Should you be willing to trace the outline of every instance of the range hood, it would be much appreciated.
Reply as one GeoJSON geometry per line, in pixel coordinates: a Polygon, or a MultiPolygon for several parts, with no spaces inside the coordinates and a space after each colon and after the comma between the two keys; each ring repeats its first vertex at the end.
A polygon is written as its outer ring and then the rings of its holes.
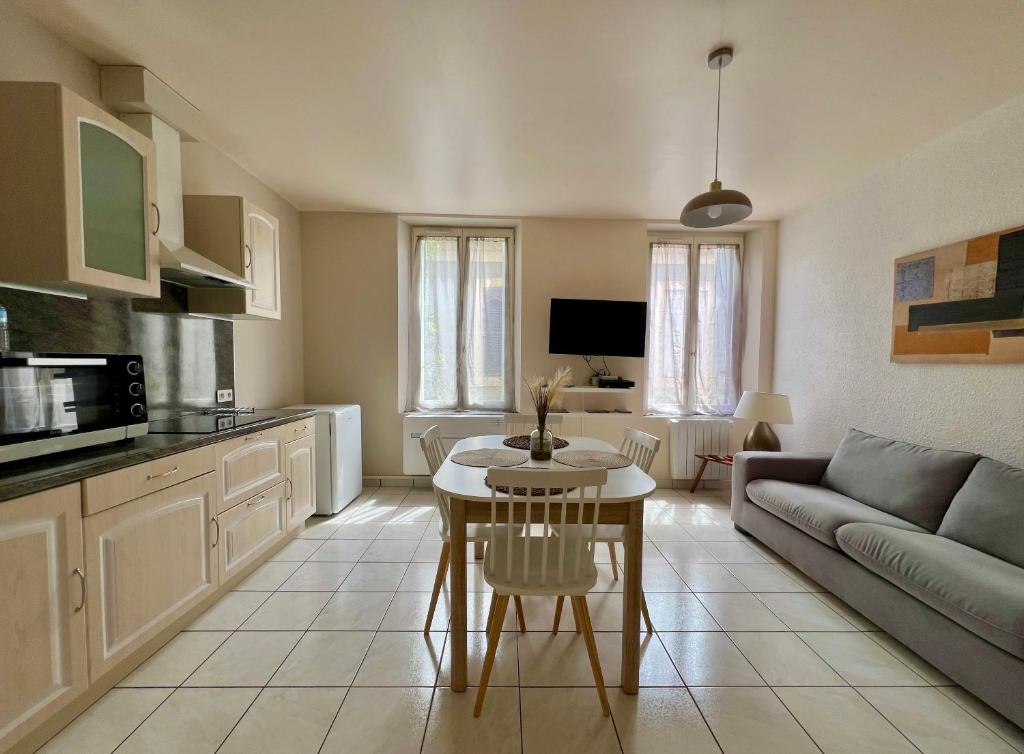
{"type": "Polygon", "coordinates": [[[198,253],[184,246],[172,249],[161,242],[160,247],[160,271],[161,279],[171,283],[189,287],[240,288],[251,289],[255,287],[253,283],[220,266],[198,253]]]}

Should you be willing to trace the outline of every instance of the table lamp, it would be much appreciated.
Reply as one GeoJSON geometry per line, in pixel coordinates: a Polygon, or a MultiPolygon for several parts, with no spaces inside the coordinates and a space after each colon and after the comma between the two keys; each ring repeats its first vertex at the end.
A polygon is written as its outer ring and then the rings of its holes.
{"type": "Polygon", "coordinates": [[[744,439],[743,450],[771,451],[781,451],[781,444],[778,437],[772,429],[768,422],[783,424],[793,424],[793,419],[788,395],[760,392],[744,391],[734,413],[735,418],[749,419],[757,422],[744,439]]]}

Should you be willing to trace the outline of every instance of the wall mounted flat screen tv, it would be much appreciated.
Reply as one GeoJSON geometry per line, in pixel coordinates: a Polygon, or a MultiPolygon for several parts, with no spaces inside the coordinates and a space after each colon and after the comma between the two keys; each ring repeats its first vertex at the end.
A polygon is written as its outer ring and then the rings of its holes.
{"type": "Polygon", "coordinates": [[[552,298],[550,304],[549,353],[591,356],[610,356],[643,357],[645,352],[647,305],[644,301],[625,301],[570,299],[552,298]]]}

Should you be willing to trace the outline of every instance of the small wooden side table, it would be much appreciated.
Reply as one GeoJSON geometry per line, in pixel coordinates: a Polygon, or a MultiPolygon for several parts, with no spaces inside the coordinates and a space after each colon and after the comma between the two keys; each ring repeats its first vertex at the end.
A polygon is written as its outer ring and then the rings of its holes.
{"type": "Polygon", "coordinates": [[[712,462],[731,467],[734,463],[732,455],[695,454],[696,458],[701,459],[701,464],[690,488],[690,493],[694,493],[698,486],[709,462],[712,462]]]}

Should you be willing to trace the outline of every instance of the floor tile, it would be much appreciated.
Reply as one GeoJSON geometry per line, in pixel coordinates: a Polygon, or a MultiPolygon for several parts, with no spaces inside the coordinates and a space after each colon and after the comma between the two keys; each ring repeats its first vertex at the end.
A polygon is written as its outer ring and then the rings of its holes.
{"type": "Polygon", "coordinates": [[[374,636],[373,631],[311,631],[304,634],[270,681],[269,686],[347,686],[351,684],[374,636]]]}
{"type": "Polygon", "coordinates": [[[765,556],[769,561],[774,563],[791,578],[799,583],[804,587],[804,591],[819,593],[826,593],[828,590],[802,572],[802,571],[776,556],[773,558],[768,556],[772,552],[761,546],[759,549],[759,543],[755,542],[748,543],[763,554],[769,552],[765,556]]]}
{"type": "Polygon", "coordinates": [[[400,584],[409,564],[405,563],[358,563],[339,587],[340,591],[395,591],[400,584]]]}
{"type": "MultiPolygon", "coordinates": [[[[532,631],[551,630],[553,622],[554,597],[533,597],[523,596],[522,600],[527,626],[532,631]]],[[[467,631],[486,631],[491,596],[490,592],[469,592],[467,596],[467,631]]],[[[502,627],[503,631],[518,631],[518,623],[513,603],[510,601],[502,627]]],[[[561,626],[562,630],[575,630],[570,610],[566,609],[563,613],[561,626]],[[567,620],[565,612],[569,613],[567,620]]]]}
{"type": "Polygon", "coordinates": [[[990,729],[995,732],[1002,738],[1020,751],[1024,753],[1024,730],[1008,720],[979,699],[960,687],[943,687],[939,689],[945,696],[951,699],[990,729]]]}
{"type": "Polygon", "coordinates": [[[193,631],[180,633],[117,685],[121,687],[176,687],[183,683],[231,634],[230,632],[204,632],[193,631]]]}
{"type": "Polygon", "coordinates": [[[799,636],[853,686],[926,686],[928,683],[884,649],[862,633],[834,632],[799,632],[799,636]]]}
{"type": "Polygon", "coordinates": [[[793,632],[732,632],[728,636],[770,686],[847,686],[846,682],[793,632]]]}
{"type": "Polygon", "coordinates": [[[387,590],[386,592],[338,592],[333,595],[310,627],[311,630],[376,630],[381,622],[395,593],[387,590]]]}
{"type": "Polygon", "coordinates": [[[936,688],[880,688],[857,688],[861,694],[925,754],[950,754],[968,752],[972,754],[1012,754],[1015,750],[1005,741],[936,688]]]}
{"type": "MultiPolygon", "coordinates": [[[[616,592],[596,592],[588,595],[587,600],[594,632],[611,631],[622,632],[623,594],[616,592]]],[[[548,606],[549,623],[553,623],[554,600],[549,599],[548,606]]],[[[571,617],[572,611],[567,599],[563,607],[563,613],[567,612],[571,617]]],[[[545,626],[537,626],[542,629],[545,626]]]]}
{"type": "MultiPolygon", "coordinates": [[[[380,626],[381,631],[422,631],[425,625],[431,594],[427,592],[399,592],[394,597],[380,626]]],[[[448,593],[439,594],[430,630],[442,631],[446,629],[449,617],[449,606],[448,593]]]]}
{"type": "MultiPolygon", "coordinates": [[[[399,586],[398,591],[423,591],[428,592],[432,591],[437,571],[437,558],[431,562],[411,562],[399,586]]],[[[448,591],[447,577],[442,587],[442,591],[448,591]]]]}
{"type": "Polygon", "coordinates": [[[376,523],[383,525],[391,517],[398,506],[393,502],[386,502],[380,499],[375,499],[348,506],[336,519],[339,525],[376,523]]]}
{"type": "Polygon", "coordinates": [[[644,528],[644,534],[651,540],[658,543],[667,542],[688,542],[694,539],[688,531],[680,524],[674,523],[645,523],[644,528]]]}
{"type": "Polygon", "coordinates": [[[829,688],[791,687],[774,689],[776,693],[805,730],[824,752],[840,754],[862,754],[866,752],[892,754],[912,754],[917,751],[913,745],[852,688],[829,688]]]}
{"type": "Polygon", "coordinates": [[[762,678],[724,632],[663,632],[659,636],[683,680],[689,686],[765,686],[762,678]]]}
{"type": "Polygon", "coordinates": [[[773,613],[751,594],[711,593],[697,593],[698,598],[722,628],[728,631],[786,631],[786,626],[773,613]]]}
{"type": "Polygon", "coordinates": [[[691,564],[673,565],[676,571],[691,591],[698,592],[733,592],[744,593],[749,591],[724,565],[717,563],[711,564],[691,564]]]}
{"type": "Polygon", "coordinates": [[[422,504],[406,504],[403,500],[403,505],[396,510],[388,521],[387,524],[412,523],[419,523],[428,522],[432,520],[437,509],[436,500],[422,504]]]}
{"type": "Polygon", "coordinates": [[[115,688],[102,697],[39,750],[41,754],[109,754],[171,694],[172,689],[125,689],[115,688]]]}
{"type": "Polygon", "coordinates": [[[432,632],[428,635],[418,632],[378,632],[375,637],[355,679],[354,686],[433,686],[436,679],[445,638],[445,632],[432,632]]]}
{"type": "Polygon", "coordinates": [[[393,523],[389,521],[382,528],[381,532],[377,535],[377,539],[399,539],[406,540],[411,539],[419,542],[427,527],[429,522],[393,523]]]}
{"type": "Polygon", "coordinates": [[[758,593],[754,595],[764,604],[792,630],[797,631],[853,631],[855,627],[821,601],[817,599],[815,595],[802,593],[758,593]]]}
{"type": "Polygon", "coordinates": [[[329,561],[339,561],[356,562],[373,540],[333,539],[326,542],[311,556],[310,560],[318,562],[329,561]]]}
{"type": "Polygon", "coordinates": [[[254,688],[214,688],[192,689],[181,688],[175,691],[118,749],[119,754],[152,754],[156,752],[172,754],[197,754],[215,751],[255,698],[259,690],[254,688]]]}
{"type": "Polygon", "coordinates": [[[753,592],[805,592],[803,585],[791,578],[783,571],[774,564],[762,563],[746,564],[730,564],[725,567],[746,587],[753,592]]]}
{"type": "Polygon", "coordinates": [[[704,547],[705,543],[689,542],[663,542],[658,544],[658,548],[669,563],[674,566],[686,565],[698,563],[717,563],[716,558],[704,547]]]}
{"type": "Polygon", "coordinates": [[[523,688],[521,692],[522,740],[524,754],[547,754],[554,751],[563,754],[617,754],[621,751],[611,718],[602,716],[599,699],[594,689],[540,688],[523,688]]]}
{"type": "Polygon", "coordinates": [[[828,606],[858,630],[863,631],[876,631],[881,630],[865,617],[834,595],[826,592],[824,593],[815,594],[815,597],[828,606]]]}
{"type": "Polygon", "coordinates": [[[362,562],[395,562],[408,563],[419,546],[419,541],[398,539],[393,540],[377,539],[371,543],[358,559],[362,562]]]}
{"type": "Polygon", "coordinates": [[[331,518],[313,517],[307,520],[305,528],[298,533],[297,537],[301,539],[317,539],[322,540],[331,538],[335,532],[339,524],[338,520],[331,518]]]}
{"type": "Polygon", "coordinates": [[[329,538],[338,539],[372,540],[379,534],[385,522],[381,521],[380,522],[360,523],[344,523],[335,527],[329,538]]]}
{"type": "Polygon", "coordinates": [[[270,562],[292,561],[303,562],[325,543],[323,540],[305,538],[301,539],[297,538],[288,543],[272,557],[270,558],[270,562]]]}
{"type": "Polygon", "coordinates": [[[689,754],[712,754],[720,751],[709,729],[687,690],[683,688],[649,688],[636,695],[627,695],[619,689],[610,689],[609,698],[615,725],[624,754],[678,754],[683,749],[689,754]]]}
{"type": "Polygon", "coordinates": [[[956,686],[954,682],[937,669],[886,632],[871,632],[864,635],[877,643],[930,684],[934,686],[956,686]]]}
{"type": "Polygon", "coordinates": [[[295,573],[282,584],[278,591],[335,591],[351,571],[355,564],[346,562],[306,562],[299,566],[295,573]]]}
{"type": "MultiPolygon", "coordinates": [[[[518,644],[520,681],[523,686],[594,686],[594,680],[583,637],[573,632],[563,631],[556,635],[540,632],[520,633],[518,644]]],[[[641,636],[641,663],[640,682],[642,686],[680,686],[682,682],[668,655],[655,636],[648,634],[641,636]]],[[[595,635],[605,685],[611,687],[620,685],[621,633],[602,632],[595,635]]]]}
{"type": "MultiPolygon", "coordinates": [[[[492,669],[489,685],[496,686],[517,686],[519,682],[519,669],[517,636],[515,632],[502,632],[492,669]]],[[[478,686],[487,646],[486,634],[481,631],[472,631],[467,633],[467,679],[470,686],[478,686]]],[[[445,644],[437,686],[442,687],[450,686],[450,675],[451,645],[450,638],[445,644]]]]}
{"type": "Polygon", "coordinates": [[[308,628],[331,597],[330,592],[278,592],[272,595],[242,624],[241,631],[279,631],[304,630],[308,628]]]}
{"type": "Polygon", "coordinates": [[[301,563],[293,562],[267,562],[255,569],[252,574],[239,585],[235,587],[235,591],[272,591],[280,587],[298,568],[301,563]]]}
{"type": "Polygon", "coordinates": [[[439,561],[443,543],[441,540],[421,540],[415,550],[412,557],[412,562],[423,563],[430,563],[436,566],[439,561]]]}
{"type": "MultiPolygon", "coordinates": [[[[704,523],[700,521],[683,526],[692,539],[699,542],[717,542],[746,541],[747,539],[730,524],[712,523],[704,523]]],[[[710,521],[705,515],[699,513],[695,515],[710,521]]]]}
{"type": "Polygon", "coordinates": [[[348,693],[321,751],[324,754],[419,754],[429,713],[433,689],[427,688],[351,688],[348,693]]]}
{"type": "Polygon", "coordinates": [[[763,563],[767,562],[764,556],[745,542],[704,542],[701,546],[719,562],[726,564],[763,563]]]}
{"type": "Polygon", "coordinates": [[[650,617],[657,631],[717,631],[720,627],[696,596],[690,593],[665,593],[645,592],[650,617]]]}
{"type": "Polygon", "coordinates": [[[253,632],[236,632],[223,643],[183,685],[195,687],[225,687],[262,686],[267,682],[301,637],[302,632],[281,632],[257,631],[253,632]]]}
{"type": "Polygon", "coordinates": [[[217,754],[253,754],[257,752],[287,752],[291,754],[316,754],[333,722],[346,692],[344,688],[267,688],[262,690],[256,700],[242,718],[219,750],[217,754]]]}
{"type": "Polygon", "coordinates": [[[644,591],[648,593],[657,592],[686,592],[690,591],[687,585],[672,566],[666,563],[643,563],[642,582],[644,591]]]}
{"type": "Polygon", "coordinates": [[[471,688],[465,693],[455,693],[447,688],[438,688],[435,692],[423,744],[423,754],[450,754],[454,752],[484,752],[496,754],[518,754],[521,750],[519,691],[514,688],[503,688],[495,685],[488,688],[480,718],[473,717],[476,689],[471,688]]]}
{"type": "Polygon", "coordinates": [[[269,597],[272,592],[250,592],[234,591],[224,595],[208,610],[185,630],[190,631],[231,631],[236,629],[269,597]]]}
{"type": "Polygon", "coordinates": [[[770,688],[692,688],[691,693],[723,750],[727,754],[743,752],[762,754],[800,754],[804,752],[817,753],[819,750],[770,688]]]}

